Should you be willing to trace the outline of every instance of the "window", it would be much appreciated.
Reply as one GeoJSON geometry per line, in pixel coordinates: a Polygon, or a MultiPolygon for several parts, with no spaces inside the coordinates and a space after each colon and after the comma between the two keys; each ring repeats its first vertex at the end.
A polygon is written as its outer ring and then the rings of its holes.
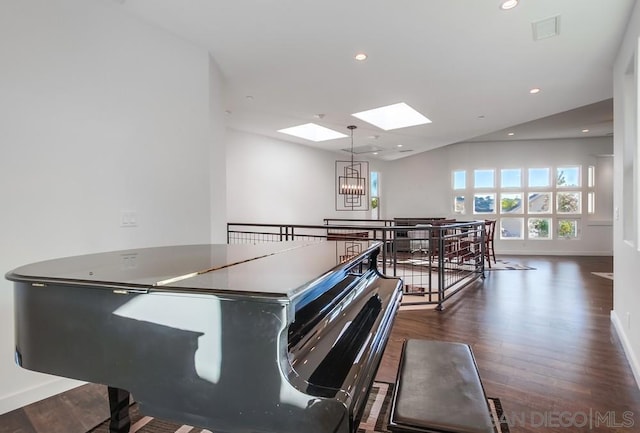
{"type": "Polygon", "coordinates": [[[576,219],[558,219],[557,235],[559,239],[577,239],[579,231],[578,220],[576,219]]]}
{"type": "Polygon", "coordinates": [[[500,239],[523,239],[524,237],[523,230],[524,218],[501,218],[500,223],[500,239]]]}
{"type": "Polygon", "coordinates": [[[502,193],[500,202],[501,204],[501,208],[500,213],[505,214],[519,214],[523,213],[523,193],[502,193]]]}
{"type": "Polygon", "coordinates": [[[530,168],[528,172],[529,173],[528,180],[528,186],[536,188],[549,187],[550,185],[550,168],[530,168]]]}
{"type": "Polygon", "coordinates": [[[587,193],[587,212],[590,214],[595,214],[595,192],[591,191],[587,193]]]}
{"type": "Polygon", "coordinates": [[[459,195],[454,197],[454,213],[457,214],[464,214],[465,212],[465,196],[459,195]]]}
{"type": "Polygon", "coordinates": [[[557,213],[566,214],[574,214],[581,213],[581,192],[557,192],[557,205],[556,209],[557,213]]]}
{"type": "Polygon", "coordinates": [[[580,173],[580,167],[557,167],[556,186],[559,188],[575,188],[581,186],[580,173]]]}
{"type": "Polygon", "coordinates": [[[532,240],[577,239],[580,235],[580,223],[582,215],[595,214],[595,166],[584,166],[567,164],[554,167],[532,167],[458,170],[452,171],[452,181],[453,185],[452,204],[454,214],[472,214],[476,219],[496,218],[499,240],[532,240]],[[467,184],[466,172],[473,173],[473,179],[467,184]]]}
{"type": "Polygon", "coordinates": [[[370,175],[370,186],[371,208],[371,215],[372,219],[379,219],[380,214],[379,209],[380,202],[379,195],[379,173],[371,170],[370,175]]]}
{"type": "Polygon", "coordinates": [[[587,186],[589,189],[587,192],[587,213],[593,216],[596,212],[595,194],[595,166],[592,165],[588,167],[587,176],[587,186]]]}
{"type": "Polygon", "coordinates": [[[495,214],[495,196],[494,192],[489,194],[474,194],[474,207],[473,214],[495,214]]]}
{"type": "Polygon", "coordinates": [[[453,189],[456,190],[465,189],[466,187],[466,171],[462,170],[458,170],[460,171],[454,171],[453,174],[453,189]]]}
{"type": "Polygon", "coordinates": [[[595,166],[592,165],[588,167],[588,179],[587,186],[590,188],[594,188],[595,186],[595,166]]]}
{"type": "Polygon", "coordinates": [[[490,169],[483,169],[479,170],[474,170],[474,188],[494,188],[495,183],[494,180],[494,170],[490,169]]]}
{"type": "Polygon", "coordinates": [[[551,213],[552,209],[552,193],[548,192],[530,192],[528,195],[528,213],[537,214],[545,213],[543,214],[551,213]]]}
{"type": "Polygon", "coordinates": [[[522,213],[523,211],[524,203],[521,192],[516,192],[512,193],[504,193],[500,194],[500,213],[522,213]]]}
{"type": "Polygon", "coordinates": [[[521,188],[521,169],[501,169],[501,188],[521,188]]]}
{"type": "Polygon", "coordinates": [[[528,218],[528,239],[551,239],[551,233],[552,235],[551,226],[551,218],[528,218]]]}

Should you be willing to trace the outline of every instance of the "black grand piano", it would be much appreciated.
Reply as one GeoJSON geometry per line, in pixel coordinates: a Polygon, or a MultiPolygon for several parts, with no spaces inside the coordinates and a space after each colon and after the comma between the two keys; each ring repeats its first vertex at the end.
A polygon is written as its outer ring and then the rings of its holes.
{"type": "Polygon", "coordinates": [[[221,432],[334,433],[355,432],[384,350],[402,295],[401,280],[382,276],[376,268],[380,243],[342,241],[330,242],[289,242],[253,245],[198,245],[146,248],[57,259],[19,267],[5,276],[15,282],[16,362],[27,369],[109,386],[112,433],[129,431],[128,405],[130,392],[144,414],[221,432]]]}

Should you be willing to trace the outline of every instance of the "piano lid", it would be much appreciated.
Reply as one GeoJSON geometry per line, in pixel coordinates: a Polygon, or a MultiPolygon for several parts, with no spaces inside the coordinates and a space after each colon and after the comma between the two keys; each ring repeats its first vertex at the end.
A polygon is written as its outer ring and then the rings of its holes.
{"type": "Polygon", "coordinates": [[[102,288],[126,287],[143,289],[151,291],[192,292],[211,292],[241,295],[292,298],[302,288],[325,279],[347,259],[363,256],[380,246],[380,242],[358,241],[336,241],[310,242],[296,241],[268,243],[253,245],[244,244],[194,245],[157,247],[101,253],[50,260],[23,266],[7,273],[6,278],[13,281],[27,281],[32,283],[78,285],[102,288]]]}
{"type": "Polygon", "coordinates": [[[7,274],[6,278],[13,281],[30,280],[49,281],[53,280],[126,285],[150,287],[156,285],[160,282],[204,272],[288,250],[302,247],[309,242],[275,242],[253,245],[245,244],[223,245],[210,244],[155,247],[107,252],[60,258],[29,264],[15,269],[7,274]]]}

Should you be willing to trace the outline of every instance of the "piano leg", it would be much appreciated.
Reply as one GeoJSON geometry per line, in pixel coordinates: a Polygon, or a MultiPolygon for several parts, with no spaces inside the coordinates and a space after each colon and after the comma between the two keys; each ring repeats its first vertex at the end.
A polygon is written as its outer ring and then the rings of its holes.
{"type": "Polygon", "coordinates": [[[117,388],[108,387],[108,394],[110,410],[110,416],[109,433],[129,433],[130,426],[129,409],[129,403],[130,393],[125,390],[117,388]]]}

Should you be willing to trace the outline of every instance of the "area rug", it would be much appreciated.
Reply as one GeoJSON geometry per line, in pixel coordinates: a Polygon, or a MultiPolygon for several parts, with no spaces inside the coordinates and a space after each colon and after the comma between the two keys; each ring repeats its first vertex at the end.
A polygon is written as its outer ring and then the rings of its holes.
{"type": "Polygon", "coordinates": [[[487,265],[485,265],[485,271],[509,270],[533,270],[536,268],[529,267],[518,263],[497,259],[495,264],[492,262],[490,267],[487,265]]]}
{"type": "MultiPolygon", "coordinates": [[[[362,433],[389,433],[387,426],[393,391],[393,384],[375,381],[368,397],[368,401],[357,432],[362,433]]],[[[209,430],[190,426],[171,423],[140,414],[137,405],[133,404],[130,408],[131,425],[130,433],[216,433],[209,430]]],[[[489,397],[488,402],[492,418],[496,427],[496,433],[509,433],[508,423],[504,415],[499,399],[489,397]]],[[[87,433],[109,433],[109,420],[106,420],[99,425],[92,429],[87,433]]]]}
{"type": "MultiPolygon", "coordinates": [[[[492,261],[490,268],[485,261],[485,271],[506,270],[534,270],[534,268],[517,263],[500,259],[497,259],[495,263],[492,261]]],[[[430,261],[419,258],[410,258],[396,261],[399,264],[413,266],[429,266],[429,264],[433,270],[438,267],[438,261],[430,261]]],[[[473,265],[466,262],[463,264],[455,264],[449,265],[449,262],[445,262],[445,268],[451,266],[451,270],[464,269],[471,270],[475,269],[473,265]]]]}
{"type": "Polygon", "coordinates": [[[594,275],[611,280],[614,280],[614,274],[611,272],[590,272],[594,275]]]}

